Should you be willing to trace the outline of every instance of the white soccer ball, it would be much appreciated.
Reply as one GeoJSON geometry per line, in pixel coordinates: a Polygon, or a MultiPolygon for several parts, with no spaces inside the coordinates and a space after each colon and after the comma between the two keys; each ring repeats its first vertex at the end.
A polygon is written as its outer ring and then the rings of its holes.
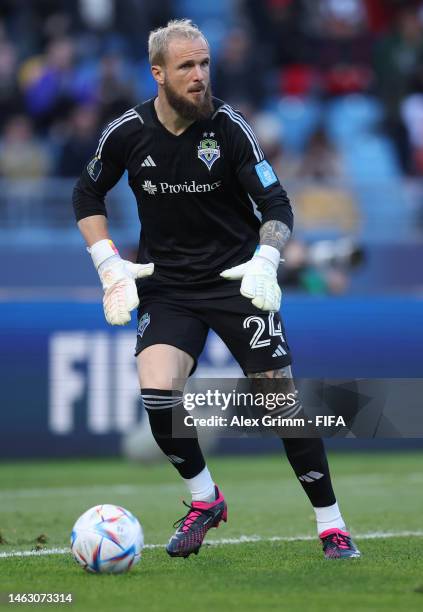
{"type": "Polygon", "coordinates": [[[73,527],[71,535],[71,551],[75,560],[87,571],[95,573],[122,573],[128,570],[140,560],[144,541],[143,530],[137,518],[124,508],[110,504],[94,506],[80,516],[73,527]]]}

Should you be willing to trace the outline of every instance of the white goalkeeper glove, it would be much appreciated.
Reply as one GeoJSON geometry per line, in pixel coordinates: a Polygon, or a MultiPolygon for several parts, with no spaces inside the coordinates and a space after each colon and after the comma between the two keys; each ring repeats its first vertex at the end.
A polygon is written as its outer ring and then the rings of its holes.
{"type": "Polygon", "coordinates": [[[154,271],[154,264],[136,264],[122,259],[112,241],[105,239],[97,242],[88,248],[100,278],[104,290],[103,305],[105,317],[108,323],[112,325],[126,325],[131,319],[130,312],[138,306],[139,301],[135,279],[151,275],[154,271]]]}
{"type": "Polygon", "coordinates": [[[262,310],[272,312],[279,311],[281,299],[281,292],[277,280],[277,271],[280,261],[280,253],[276,248],[266,245],[260,245],[257,249],[252,259],[245,263],[223,271],[219,275],[228,280],[233,280],[242,279],[240,291],[244,297],[251,299],[253,305],[262,310]]]}

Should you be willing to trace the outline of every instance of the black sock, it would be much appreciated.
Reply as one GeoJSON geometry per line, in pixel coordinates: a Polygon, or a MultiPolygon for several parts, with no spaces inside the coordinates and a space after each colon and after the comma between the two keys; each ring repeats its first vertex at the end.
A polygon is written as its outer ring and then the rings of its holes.
{"type": "Polygon", "coordinates": [[[336,501],[332,486],[326,453],[322,439],[318,438],[282,438],[284,444],[287,457],[293,469],[314,508],[315,507],[324,507],[333,505],[336,501]]]}
{"type": "Polygon", "coordinates": [[[148,415],[153,436],[160,448],[175,467],[183,478],[187,479],[192,478],[201,472],[206,465],[198,441],[196,427],[189,427],[190,437],[174,437],[173,432],[185,431],[183,418],[187,415],[182,402],[182,394],[174,391],[143,388],[141,392],[144,405],[148,415]]]}

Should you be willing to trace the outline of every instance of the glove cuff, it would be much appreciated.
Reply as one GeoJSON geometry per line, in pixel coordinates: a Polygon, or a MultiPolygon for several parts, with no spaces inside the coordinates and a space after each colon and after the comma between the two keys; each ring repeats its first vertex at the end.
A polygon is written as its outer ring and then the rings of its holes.
{"type": "Polygon", "coordinates": [[[87,247],[88,252],[90,253],[96,270],[98,270],[101,264],[105,262],[108,259],[114,256],[119,256],[119,253],[112,240],[104,239],[94,243],[91,247],[87,247]]]}
{"type": "Polygon", "coordinates": [[[279,266],[280,261],[281,259],[279,250],[274,247],[267,245],[259,245],[255,252],[254,257],[262,257],[270,262],[274,265],[276,270],[279,266]]]}

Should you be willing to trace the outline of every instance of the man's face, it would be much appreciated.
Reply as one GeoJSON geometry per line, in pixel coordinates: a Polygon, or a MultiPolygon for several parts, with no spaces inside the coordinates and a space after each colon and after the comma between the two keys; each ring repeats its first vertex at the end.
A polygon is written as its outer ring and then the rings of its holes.
{"type": "Polygon", "coordinates": [[[170,41],[166,56],[166,63],[162,70],[162,81],[163,89],[169,103],[180,116],[188,120],[197,120],[209,117],[213,109],[211,98],[210,77],[209,69],[210,59],[208,47],[202,36],[192,40],[181,38],[177,38],[170,41]]]}

